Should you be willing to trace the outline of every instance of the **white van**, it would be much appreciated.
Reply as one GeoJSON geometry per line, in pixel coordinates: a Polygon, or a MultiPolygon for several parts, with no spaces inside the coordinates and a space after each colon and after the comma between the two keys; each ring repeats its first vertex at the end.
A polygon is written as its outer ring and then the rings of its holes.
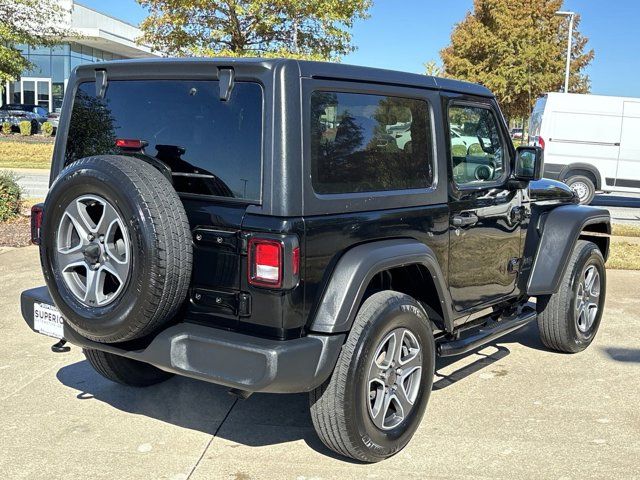
{"type": "Polygon", "coordinates": [[[544,177],[561,180],[572,188],[580,198],[581,203],[590,203],[596,191],[640,192],[640,98],[632,98],[577,94],[549,93],[537,100],[532,113],[529,130],[530,143],[544,147],[545,160],[544,177]]]}

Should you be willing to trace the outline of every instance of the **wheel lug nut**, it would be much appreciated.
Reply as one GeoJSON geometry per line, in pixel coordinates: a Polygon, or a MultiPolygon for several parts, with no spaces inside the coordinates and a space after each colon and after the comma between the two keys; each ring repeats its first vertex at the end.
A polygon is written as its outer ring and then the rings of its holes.
{"type": "Polygon", "coordinates": [[[104,235],[101,235],[99,238],[99,242],[102,243],[104,243],[104,235]]]}
{"type": "Polygon", "coordinates": [[[88,238],[89,241],[93,241],[95,237],[93,236],[95,235],[89,234],[87,238],[88,238]]]}

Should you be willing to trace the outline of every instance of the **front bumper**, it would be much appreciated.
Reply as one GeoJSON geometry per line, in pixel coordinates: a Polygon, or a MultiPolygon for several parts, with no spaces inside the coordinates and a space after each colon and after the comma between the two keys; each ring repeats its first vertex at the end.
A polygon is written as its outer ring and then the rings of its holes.
{"type": "MultiPolygon", "coordinates": [[[[64,326],[64,338],[72,344],[85,348],[101,350],[150,364],[165,371],[250,392],[291,393],[307,392],[322,384],[332,373],[346,335],[313,335],[286,341],[272,340],[190,323],[181,323],[169,327],[158,334],[146,348],[138,350],[125,350],[114,344],[102,344],[85,339],[68,326],[64,326]]],[[[34,330],[33,311],[36,302],[54,305],[46,287],[40,287],[22,292],[21,298],[22,315],[29,327],[34,330]]]]}

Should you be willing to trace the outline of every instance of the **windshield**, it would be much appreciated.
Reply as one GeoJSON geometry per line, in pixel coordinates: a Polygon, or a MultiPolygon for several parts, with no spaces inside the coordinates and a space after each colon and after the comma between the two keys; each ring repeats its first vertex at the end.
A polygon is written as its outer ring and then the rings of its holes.
{"type": "Polygon", "coordinates": [[[198,80],[143,80],[127,81],[111,80],[104,99],[95,98],[95,82],[80,83],[75,99],[69,130],[65,156],[68,163],[87,156],[105,154],[134,154],[117,148],[115,140],[122,139],[140,141],[145,147],[134,155],[152,157],[162,162],[170,168],[176,190],[185,193],[209,195],[259,201],[261,192],[262,90],[257,83],[236,82],[229,101],[220,101],[218,82],[198,80]]]}

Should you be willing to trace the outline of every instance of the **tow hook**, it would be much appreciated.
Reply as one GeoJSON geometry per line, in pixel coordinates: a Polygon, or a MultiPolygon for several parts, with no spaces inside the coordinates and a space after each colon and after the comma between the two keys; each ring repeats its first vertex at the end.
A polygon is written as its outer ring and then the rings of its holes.
{"type": "Polygon", "coordinates": [[[69,352],[71,348],[68,346],[66,346],[67,341],[64,338],[59,341],[53,345],[51,347],[52,352],[57,353],[64,353],[69,352]]]}

